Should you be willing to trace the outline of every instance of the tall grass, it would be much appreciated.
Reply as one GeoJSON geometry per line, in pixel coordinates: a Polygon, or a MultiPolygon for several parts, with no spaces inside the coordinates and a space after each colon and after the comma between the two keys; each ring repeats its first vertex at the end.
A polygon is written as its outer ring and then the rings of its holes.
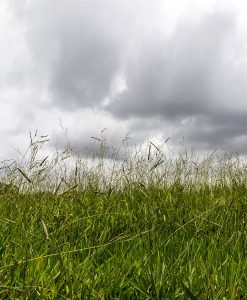
{"type": "Polygon", "coordinates": [[[40,150],[47,141],[47,137],[40,137],[32,135],[29,148],[20,161],[6,161],[1,163],[0,206],[0,299],[247,299],[247,238],[247,188],[246,163],[237,156],[230,155],[220,156],[214,152],[201,159],[195,153],[186,151],[176,154],[166,150],[165,145],[156,145],[151,141],[145,148],[139,149],[123,144],[121,149],[109,149],[104,136],[95,141],[100,146],[93,157],[85,159],[68,145],[61,151],[57,150],[52,157],[38,155],[40,150]]]}

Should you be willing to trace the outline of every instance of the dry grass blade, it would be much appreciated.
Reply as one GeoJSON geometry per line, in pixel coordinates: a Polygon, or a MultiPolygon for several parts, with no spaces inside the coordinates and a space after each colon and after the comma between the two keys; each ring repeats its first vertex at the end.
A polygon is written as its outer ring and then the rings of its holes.
{"type": "Polygon", "coordinates": [[[74,190],[74,188],[75,190],[78,185],[77,183],[76,185],[69,189],[65,191],[58,195],[59,197],[64,195],[74,190]]]}
{"type": "Polygon", "coordinates": [[[19,168],[17,168],[17,169],[29,183],[33,183],[31,179],[23,172],[25,171],[23,171],[19,168]]]}
{"type": "Polygon", "coordinates": [[[54,196],[56,196],[60,188],[63,181],[61,178],[60,182],[57,187],[54,193],[54,196]]]}
{"type": "Polygon", "coordinates": [[[45,235],[47,240],[49,240],[49,236],[47,227],[43,219],[41,221],[45,235]]]}
{"type": "Polygon", "coordinates": [[[45,162],[48,158],[48,156],[46,156],[41,162],[39,166],[41,167],[45,162]]]}
{"type": "Polygon", "coordinates": [[[151,145],[149,145],[148,152],[148,162],[150,160],[151,150],[151,145]]]}
{"type": "Polygon", "coordinates": [[[95,137],[91,137],[91,138],[101,142],[104,142],[106,140],[102,139],[95,137]]]}
{"type": "Polygon", "coordinates": [[[150,143],[159,153],[160,151],[160,150],[154,143],[150,141],[150,143]]]}
{"type": "Polygon", "coordinates": [[[156,168],[164,162],[165,161],[160,159],[155,165],[150,168],[149,172],[150,172],[154,169],[156,168]]]}

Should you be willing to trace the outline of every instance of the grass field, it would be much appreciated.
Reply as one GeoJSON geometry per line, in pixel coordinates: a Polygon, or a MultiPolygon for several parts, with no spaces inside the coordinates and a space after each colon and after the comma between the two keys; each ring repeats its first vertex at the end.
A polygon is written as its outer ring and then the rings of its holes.
{"type": "Polygon", "coordinates": [[[110,173],[105,165],[104,147],[100,147],[101,156],[89,165],[76,157],[68,170],[63,164],[70,155],[68,149],[50,158],[36,158],[42,142],[35,141],[30,145],[30,155],[25,163],[2,163],[2,178],[0,188],[0,299],[247,299],[247,186],[246,165],[237,157],[225,157],[221,159],[213,154],[199,161],[186,152],[173,159],[152,142],[145,151],[127,156],[111,165],[110,173]]]}

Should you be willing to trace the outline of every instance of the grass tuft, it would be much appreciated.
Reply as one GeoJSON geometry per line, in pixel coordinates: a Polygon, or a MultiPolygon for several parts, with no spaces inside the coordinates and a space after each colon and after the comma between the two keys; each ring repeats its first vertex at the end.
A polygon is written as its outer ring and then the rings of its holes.
{"type": "Polygon", "coordinates": [[[185,152],[173,156],[165,148],[152,142],[144,149],[127,148],[123,151],[110,153],[105,138],[93,138],[100,143],[98,154],[85,159],[68,145],[63,151],[58,151],[52,156],[39,156],[39,152],[47,140],[46,136],[37,138],[37,133],[31,139],[30,145],[22,160],[15,162],[6,161],[1,164],[0,197],[0,299],[247,299],[247,187],[246,164],[237,156],[217,156],[216,152],[202,159],[192,153],[185,152]]]}

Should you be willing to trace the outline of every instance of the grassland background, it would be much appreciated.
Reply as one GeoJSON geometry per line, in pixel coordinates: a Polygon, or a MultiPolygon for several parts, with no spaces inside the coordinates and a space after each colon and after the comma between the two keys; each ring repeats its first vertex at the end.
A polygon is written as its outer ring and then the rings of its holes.
{"type": "Polygon", "coordinates": [[[19,162],[1,162],[0,202],[0,299],[247,299],[247,260],[246,256],[247,248],[246,230],[247,214],[247,187],[246,164],[237,156],[227,155],[220,157],[213,153],[199,160],[193,151],[189,153],[185,151],[174,157],[152,142],[143,151],[127,152],[118,159],[116,155],[110,162],[105,141],[100,141],[98,154],[88,163],[68,147],[63,151],[55,153],[53,157],[38,157],[38,153],[45,141],[41,139],[32,140],[25,157],[19,162]]]}

